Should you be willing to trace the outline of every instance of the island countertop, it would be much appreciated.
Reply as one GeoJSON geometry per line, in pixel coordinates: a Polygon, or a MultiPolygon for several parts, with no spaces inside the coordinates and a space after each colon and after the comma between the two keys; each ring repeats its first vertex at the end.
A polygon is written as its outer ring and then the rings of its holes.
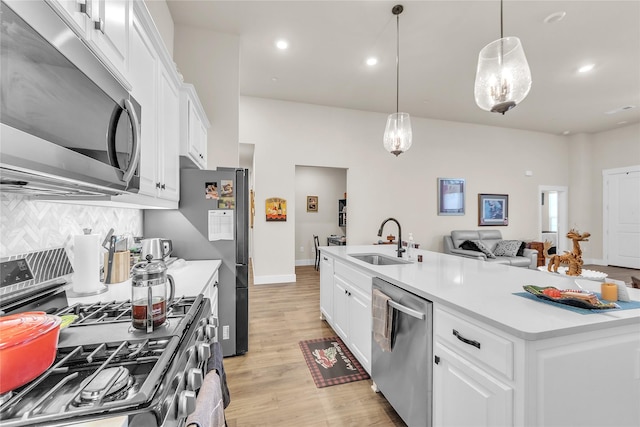
{"type": "MultiPolygon", "coordinates": [[[[423,261],[394,265],[373,265],[354,258],[349,254],[368,253],[396,256],[395,246],[385,245],[365,246],[333,246],[320,248],[323,253],[346,262],[421,297],[456,310],[517,337],[527,340],[537,340],[635,324],[640,334],[640,309],[626,310],[608,310],[580,313],[550,304],[525,298],[513,294],[523,292],[523,285],[552,286],[561,289],[577,289],[575,278],[524,268],[510,266],[417,249],[415,253],[423,255],[423,261]]],[[[587,290],[600,292],[600,282],[581,280],[580,285],[587,290]]],[[[627,288],[631,300],[640,301],[640,289],[627,288]]],[[[402,256],[406,261],[406,253],[402,256]]]]}

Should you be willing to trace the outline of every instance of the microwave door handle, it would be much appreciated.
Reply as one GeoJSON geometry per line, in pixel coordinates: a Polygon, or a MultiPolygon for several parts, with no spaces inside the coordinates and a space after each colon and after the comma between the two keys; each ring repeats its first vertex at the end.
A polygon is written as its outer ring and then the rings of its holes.
{"type": "Polygon", "coordinates": [[[141,132],[139,119],[132,102],[128,99],[124,99],[124,108],[129,116],[132,127],[133,142],[132,147],[131,160],[126,171],[124,171],[123,180],[127,185],[132,178],[138,165],[140,157],[140,136],[141,132]]]}

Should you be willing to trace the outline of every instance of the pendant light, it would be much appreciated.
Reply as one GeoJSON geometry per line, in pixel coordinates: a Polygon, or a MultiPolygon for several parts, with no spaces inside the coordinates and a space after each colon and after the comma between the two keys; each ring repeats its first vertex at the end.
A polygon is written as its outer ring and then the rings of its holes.
{"type": "Polygon", "coordinates": [[[411,147],[412,141],[412,134],[410,118],[408,113],[399,112],[399,16],[403,11],[403,5],[397,5],[392,8],[392,13],[396,16],[397,24],[397,40],[396,63],[396,113],[389,114],[384,134],[383,142],[385,149],[396,156],[406,151],[411,147]]]}
{"type": "Polygon", "coordinates": [[[530,69],[519,37],[503,37],[503,4],[502,0],[500,0],[500,39],[490,43],[483,48],[479,54],[474,93],[477,105],[484,110],[503,114],[517,105],[528,95],[532,83],[530,69]]]}

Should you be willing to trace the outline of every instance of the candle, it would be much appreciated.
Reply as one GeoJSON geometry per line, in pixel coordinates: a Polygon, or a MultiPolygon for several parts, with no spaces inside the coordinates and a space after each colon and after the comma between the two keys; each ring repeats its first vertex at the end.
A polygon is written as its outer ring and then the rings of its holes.
{"type": "Polygon", "coordinates": [[[618,292],[617,285],[612,283],[602,283],[601,286],[601,295],[603,300],[610,301],[617,301],[617,294],[618,292]]]}

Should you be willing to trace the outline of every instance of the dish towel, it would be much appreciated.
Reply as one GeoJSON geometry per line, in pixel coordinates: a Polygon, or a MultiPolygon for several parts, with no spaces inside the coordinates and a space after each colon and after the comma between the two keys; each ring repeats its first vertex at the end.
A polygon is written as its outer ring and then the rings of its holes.
{"type": "Polygon", "coordinates": [[[213,370],[217,371],[220,378],[223,401],[225,410],[227,408],[230,402],[230,394],[229,389],[227,384],[226,375],[223,364],[223,355],[221,346],[219,342],[213,342],[212,354],[207,363],[206,370],[206,374],[213,370]]]}
{"type": "Polygon", "coordinates": [[[378,289],[374,289],[372,296],[372,305],[373,331],[374,339],[382,349],[384,351],[391,352],[392,348],[393,314],[393,310],[389,307],[388,302],[391,298],[378,289]]]}
{"type": "Polygon", "coordinates": [[[205,377],[202,385],[198,393],[196,401],[196,408],[194,412],[187,417],[186,424],[187,427],[225,427],[225,421],[220,379],[218,375],[215,371],[211,371],[205,377]]]}

